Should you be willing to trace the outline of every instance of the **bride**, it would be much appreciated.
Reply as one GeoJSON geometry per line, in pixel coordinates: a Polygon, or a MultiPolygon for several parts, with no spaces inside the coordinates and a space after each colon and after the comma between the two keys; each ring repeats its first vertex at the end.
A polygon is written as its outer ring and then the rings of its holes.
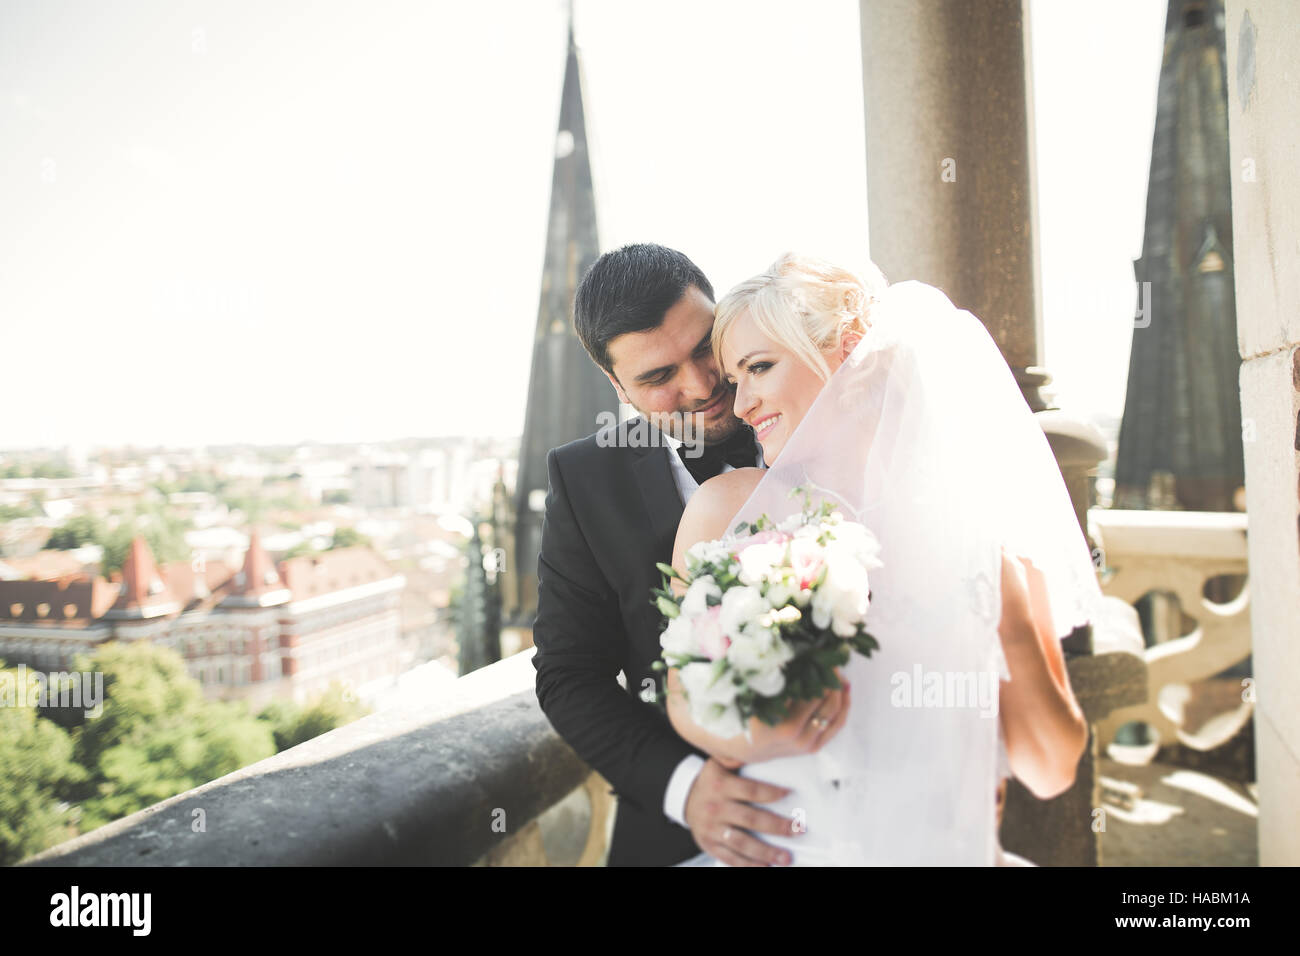
{"type": "MultiPolygon", "coordinates": [[[[855,653],[840,673],[843,688],[793,707],[777,727],[751,719],[746,734],[723,740],[694,724],[675,669],[668,674],[668,716],[681,737],[743,774],[791,790],[771,808],[792,818],[794,836],[764,838],[789,851],[794,865],[1006,865],[1028,862],[1001,851],[996,833],[1005,778],[1012,774],[1042,800],[1069,789],[1088,739],[1088,726],[1069,686],[1059,640],[1092,618],[1100,597],[1088,552],[1055,461],[1003,358],[981,323],[934,288],[915,282],[873,287],[846,270],[812,258],[786,254],[763,273],[739,285],[718,303],[711,343],[721,371],[736,387],[734,413],[754,428],[767,467],[728,471],[706,482],[688,503],[676,537],[673,565],[683,571],[685,553],[694,543],[728,537],[737,524],[765,514],[778,521],[802,507],[791,491],[804,488],[870,529],[880,541],[883,566],[872,573],[868,628],[881,645],[869,660],[855,653]]],[[[746,830],[727,827],[703,843],[706,852],[687,865],[745,864],[746,830]]]]}

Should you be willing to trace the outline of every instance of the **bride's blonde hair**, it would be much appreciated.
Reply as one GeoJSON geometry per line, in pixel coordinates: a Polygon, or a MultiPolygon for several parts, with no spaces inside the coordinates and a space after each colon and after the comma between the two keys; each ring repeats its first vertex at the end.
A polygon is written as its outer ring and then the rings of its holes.
{"type": "Polygon", "coordinates": [[[825,381],[832,374],[823,352],[839,346],[847,332],[865,333],[870,305],[887,284],[884,277],[872,263],[863,277],[814,257],[787,252],[760,274],[735,286],[717,303],[711,341],[715,358],[721,367],[721,346],[732,323],[747,310],[762,333],[797,355],[825,381]]]}

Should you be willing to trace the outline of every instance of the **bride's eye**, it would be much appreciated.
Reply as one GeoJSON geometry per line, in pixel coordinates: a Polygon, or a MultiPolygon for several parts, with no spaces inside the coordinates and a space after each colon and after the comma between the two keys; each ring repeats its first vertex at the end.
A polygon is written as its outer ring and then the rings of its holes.
{"type": "Polygon", "coordinates": [[[771,362],[761,361],[751,364],[749,368],[752,374],[759,374],[771,368],[775,363],[771,362]]]}

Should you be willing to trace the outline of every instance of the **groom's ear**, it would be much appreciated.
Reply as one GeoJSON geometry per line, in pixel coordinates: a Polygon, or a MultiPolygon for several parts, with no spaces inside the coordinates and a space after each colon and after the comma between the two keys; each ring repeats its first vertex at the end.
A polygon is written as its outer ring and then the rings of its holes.
{"type": "Polygon", "coordinates": [[[625,404],[631,404],[615,376],[607,370],[603,369],[602,370],[614,388],[620,401],[625,404]]]}

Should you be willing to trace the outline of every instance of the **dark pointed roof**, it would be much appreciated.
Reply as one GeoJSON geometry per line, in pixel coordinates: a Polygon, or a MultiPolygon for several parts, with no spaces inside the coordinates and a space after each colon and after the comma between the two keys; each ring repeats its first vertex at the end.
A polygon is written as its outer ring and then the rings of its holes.
{"type": "Polygon", "coordinates": [[[535,603],[535,571],[540,542],[541,512],[532,507],[547,490],[546,456],[550,449],[597,431],[599,412],[617,412],[618,400],[612,387],[583,348],[573,328],[573,304],[578,282],[599,255],[595,202],[588,151],[579,56],[570,19],[567,56],[556,141],[546,250],[516,488],[516,563],[519,606],[530,609],[535,603]]]}
{"type": "Polygon", "coordinates": [[[1191,510],[1234,510],[1233,495],[1244,482],[1233,268],[1223,0],[1169,0],[1148,191],[1143,253],[1134,264],[1142,322],[1135,324],[1116,468],[1115,506],[1123,508],[1183,508],[1191,510]]]}

